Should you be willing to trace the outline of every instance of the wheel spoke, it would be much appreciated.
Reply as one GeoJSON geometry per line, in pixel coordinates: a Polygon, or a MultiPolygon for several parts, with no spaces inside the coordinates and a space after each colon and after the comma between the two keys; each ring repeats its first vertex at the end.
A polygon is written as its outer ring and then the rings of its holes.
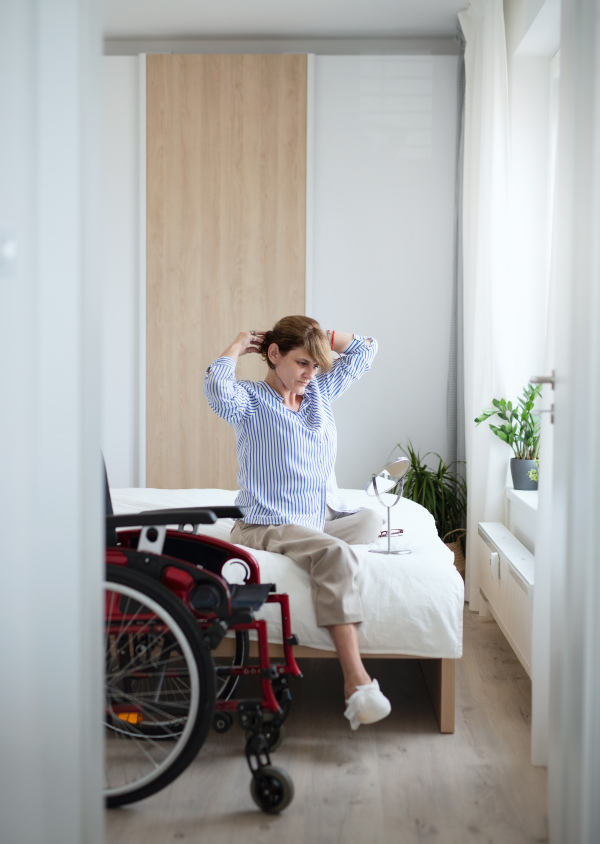
{"type": "Polygon", "coordinates": [[[109,579],[106,585],[105,642],[106,677],[105,686],[105,794],[109,805],[119,805],[148,796],[168,784],[194,758],[210,727],[214,705],[215,685],[212,658],[192,616],[179,600],[158,583],[136,572],[109,566],[109,579]]]}

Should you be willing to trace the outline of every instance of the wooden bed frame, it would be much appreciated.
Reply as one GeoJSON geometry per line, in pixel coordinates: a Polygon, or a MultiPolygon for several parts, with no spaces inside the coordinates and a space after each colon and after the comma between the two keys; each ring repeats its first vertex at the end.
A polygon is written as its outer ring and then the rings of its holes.
{"type": "MultiPolygon", "coordinates": [[[[428,658],[407,656],[398,654],[369,654],[362,655],[364,659],[418,659],[422,670],[428,692],[439,726],[441,733],[452,734],[455,730],[455,670],[456,660],[448,658],[428,658]]],[[[326,651],[306,646],[299,645],[294,647],[294,655],[297,659],[308,658],[337,658],[337,654],[333,651],[326,651]]],[[[225,638],[214,652],[216,656],[233,656],[234,650],[234,640],[230,638],[225,638]]],[[[275,643],[269,643],[269,655],[277,660],[284,657],[282,645],[275,643]]],[[[250,641],[250,657],[257,657],[257,642],[250,641]]]]}

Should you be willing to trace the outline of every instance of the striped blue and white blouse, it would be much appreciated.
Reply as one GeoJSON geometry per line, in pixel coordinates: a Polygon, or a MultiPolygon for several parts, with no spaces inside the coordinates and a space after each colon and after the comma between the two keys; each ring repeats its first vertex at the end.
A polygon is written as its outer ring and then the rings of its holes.
{"type": "Polygon", "coordinates": [[[299,524],[322,531],[327,506],[337,511],[345,509],[340,499],[334,472],[337,448],[337,431],[330,404],[347,390],[350,385],[368,371],[377,350],[376,340],[367,343],[367,338],[356,336],[329,371],[317,375],[307,386],[298,412],[285,408],[281,395],[263,381],[237,381],[235,375],[235,361],[229,357],[220,357],[205,371],[204,392],[213,411],[233,426],[236,436],[239,468],[236,504],[244,509],[246,522],[250,524],[299,524]]]}

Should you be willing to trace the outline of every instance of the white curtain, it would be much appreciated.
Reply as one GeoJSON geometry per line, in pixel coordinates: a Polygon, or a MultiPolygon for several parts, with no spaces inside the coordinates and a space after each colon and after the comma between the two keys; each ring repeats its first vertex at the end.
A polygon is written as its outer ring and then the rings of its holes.
{"type": "Polygon", "coordinates": [[[468,500],[467,568],[466,596],[473,611],[479,608],[479,582],[477,566],[477,526],[480,521],[501,521],[503,513],[503,500],[509,454],[507,447],[493,436],[486,424],[476,428],[473,419],[496,397],[513,388],[508,361],[506,327],[512,324],[507,248],[508,226],[509,117],[506,46],[502,0],[474,0],[468,9],[458,16],[466,40],[465,61],[466,88],[465,108],[463,229],[464,269],[464,328],[465,412],[468,500]]]}

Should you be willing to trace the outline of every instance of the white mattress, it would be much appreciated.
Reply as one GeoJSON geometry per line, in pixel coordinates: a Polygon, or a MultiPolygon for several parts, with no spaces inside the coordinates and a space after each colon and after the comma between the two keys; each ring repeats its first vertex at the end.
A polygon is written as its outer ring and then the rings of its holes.
{"type": "MultiPolygon", "coordinates": [[[[453,564],[453,554],[439,539],[432,516],[421,506],[403,497],[391,511],[393,527],[401,527],[404,531],[402,538],[392,538],[392,547],[410,550],[408,555],[384,555],[370,553],[369,548],[387,547],[387,539],[380,539],[371,546],[355,546],[360,562],[358,581],[363,603],[364,621],[359,627],[359,644],[363,655],[375,653],[444,658],[459,658],[462,654],[462,633],[464,590],[463,580],[453,564]]],[[[303,645],[323,650],[334,651],[327,629],[317,627],[311,596],[308,573],[284,555],[249,549],[260,565],[261,581],[275,583],[279,592],[287,592],[290,597],[292,628],[303,645]]],[[[162,489],[111,489],[114,511],[118,514],[161,508],[233,504],[237,491],[212,489],[163,490],[162,489]]],[[[362,490],[340,490],[349,508],[365,506],[380,510],[387,521],[387,509],[362,490]]],[[[281,642],[281,627],[278,605],[265,605],[259,616],[268,619],[269,641],[281,642]]],[[[214,525],[202,526],[202,532],[228,541],[233,520],[221,519],[214,525]]]]}

